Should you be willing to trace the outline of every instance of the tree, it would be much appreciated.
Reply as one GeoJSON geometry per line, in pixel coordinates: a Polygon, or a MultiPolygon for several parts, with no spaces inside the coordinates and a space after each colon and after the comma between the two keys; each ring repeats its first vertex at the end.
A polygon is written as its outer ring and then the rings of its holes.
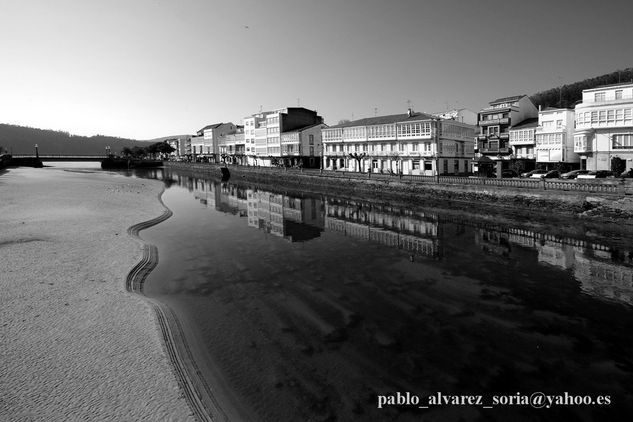
{"type": "Polygon", "coordinates": [[[146,156],[148,153],[147,149],[143,147],[135,146],[134,146],[131,151],[131,155],[136,158],[138,158],[146,156]]]}
{"type": "Polygon", "coordinates": [[[170,144],[165,141],[164,142],[160,142],[156,144],[156,149],[158,153],[160,153],[163,158],[168,155],[175,151],[176,149],[170,145],[170,144]]]}
{"type": "Polygon", "coordinates": [[[340,120],[339,120],[337,124],[339,125],[346,124],[352,122],[348,119],[342,119],[340,120]]]}
{"type": "Polygon", "coordinates": [[[365,153],[348,153],[349,157],[355,159],[357,163],[357,171],[362,172],[364,172],[364,169],[362,167],[362,160],[368,155],[365,153]]]}

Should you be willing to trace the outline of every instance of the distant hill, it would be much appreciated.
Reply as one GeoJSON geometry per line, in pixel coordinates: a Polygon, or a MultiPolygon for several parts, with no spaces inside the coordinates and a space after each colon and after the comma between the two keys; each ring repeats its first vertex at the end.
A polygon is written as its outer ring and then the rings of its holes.
{"type": "Polygon", "coordinates": [[[543,108],[548,107],[554,107],[573,108],[577,102],[582,101],[582,90],[607,85],[633,81],[633,68],[626,69],[617,71],[559,87],[554,88],[534,94],[530,98],[535,105],[541,105],[543,108]]]}
{"type": "Polygon", "coordinates": [[[151,139],[149,142],[153,143],[167,141],[165,140],[170,140],[175,139],[184,140],[192,136],[193,135],[187,134],[183,135],[177,135],[167,136],[151,139]]]}
{"type": "Polygon", "coordinates": [[[106,145],[110,147],[112,154],[119,154],[124,147],[131,148],[135,146],[144,147],[148,146],[151,142],[99,135],[89,137],[72,135],[67,132],[39,129],[6,124],[0,124],[0,147],[12,154],[34,154],[34,144],[38,145],[39,153],[43,155],[53,154],[84,155],[106,154],[106,145]]]}

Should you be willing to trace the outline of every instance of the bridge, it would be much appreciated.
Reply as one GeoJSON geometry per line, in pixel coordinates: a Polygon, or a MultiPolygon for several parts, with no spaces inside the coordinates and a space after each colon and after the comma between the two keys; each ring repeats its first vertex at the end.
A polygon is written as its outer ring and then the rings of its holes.
{"type": "Polygon", "coordinates": [[[44,155],[40,154],[36,157],[35,155],[29,154],[13,154],[12,157],[15,158],[30,158],[34,159],[38,158],[42,161],[101,161],[108,157],[106,155],[68,155],[58,154],[44,155]]]}

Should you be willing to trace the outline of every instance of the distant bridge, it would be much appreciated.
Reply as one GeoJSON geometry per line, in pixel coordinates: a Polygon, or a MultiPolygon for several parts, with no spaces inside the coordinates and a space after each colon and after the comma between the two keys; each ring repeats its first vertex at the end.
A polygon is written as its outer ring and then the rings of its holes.
{"type": "MultiPolygon", "coordinates": [[[[101,155],[47,155],[39,154],[38,158],[42,161],[101,161],[108,157],[105,154],[101,155]]],[[[35,159],[37,156],[30,154],[13,154],[12,157],[17,158],[31,158],[35,159]]]]}

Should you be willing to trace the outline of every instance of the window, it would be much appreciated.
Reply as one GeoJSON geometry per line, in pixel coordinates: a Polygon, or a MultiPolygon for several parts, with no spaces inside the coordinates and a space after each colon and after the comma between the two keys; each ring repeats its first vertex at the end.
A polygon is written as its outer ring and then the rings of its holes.
{"type": "Polygon", "coordinates": [[[613,149],[633,149],[633,134],[617,134],[612,136],[612,145],[613,149]]]}
{"type": "Polygon", "coordinates": [[[623,95],[622,97],[623,91],[621,90],[616,90],[615,93],[615,99],[618,100],[623,98],[623,95]]]}
{"type": "Polygon", "coordinates": [[[315,135],[311,134],[309,136],[309,145],[314,145],[314,136],[315,135]]]}
{"type": "Polygon", "coordinates": [[[605,100],[605,93],[603,92],[599,92],[594,94],[594,101],[597,102],[604,102],[605,100]]]}
{"type": "Polygon", "coordinates": [[[498,136],[499,134],[499,126],[490,126],[487,128],[487,132],[488,136],[498,136]]]}
{"type": "Polygon", "coordinates": [[[413,164],[413,170],[419,170],[420,168],[420,161],[418,160],[413,160],[412,166],[413,164]]]}
{"type": "Polygon", "coordinates": [[[557,129],[561,129],[562,127],[563,120],[557,120],[556,123],[556,127],[557,129]]]}
{"type": "Polygon", "coordinates": [[[412,143],[411,146],[411,150],[415,152],[416,151],[418,151],[418,143],[412,143]]]}

